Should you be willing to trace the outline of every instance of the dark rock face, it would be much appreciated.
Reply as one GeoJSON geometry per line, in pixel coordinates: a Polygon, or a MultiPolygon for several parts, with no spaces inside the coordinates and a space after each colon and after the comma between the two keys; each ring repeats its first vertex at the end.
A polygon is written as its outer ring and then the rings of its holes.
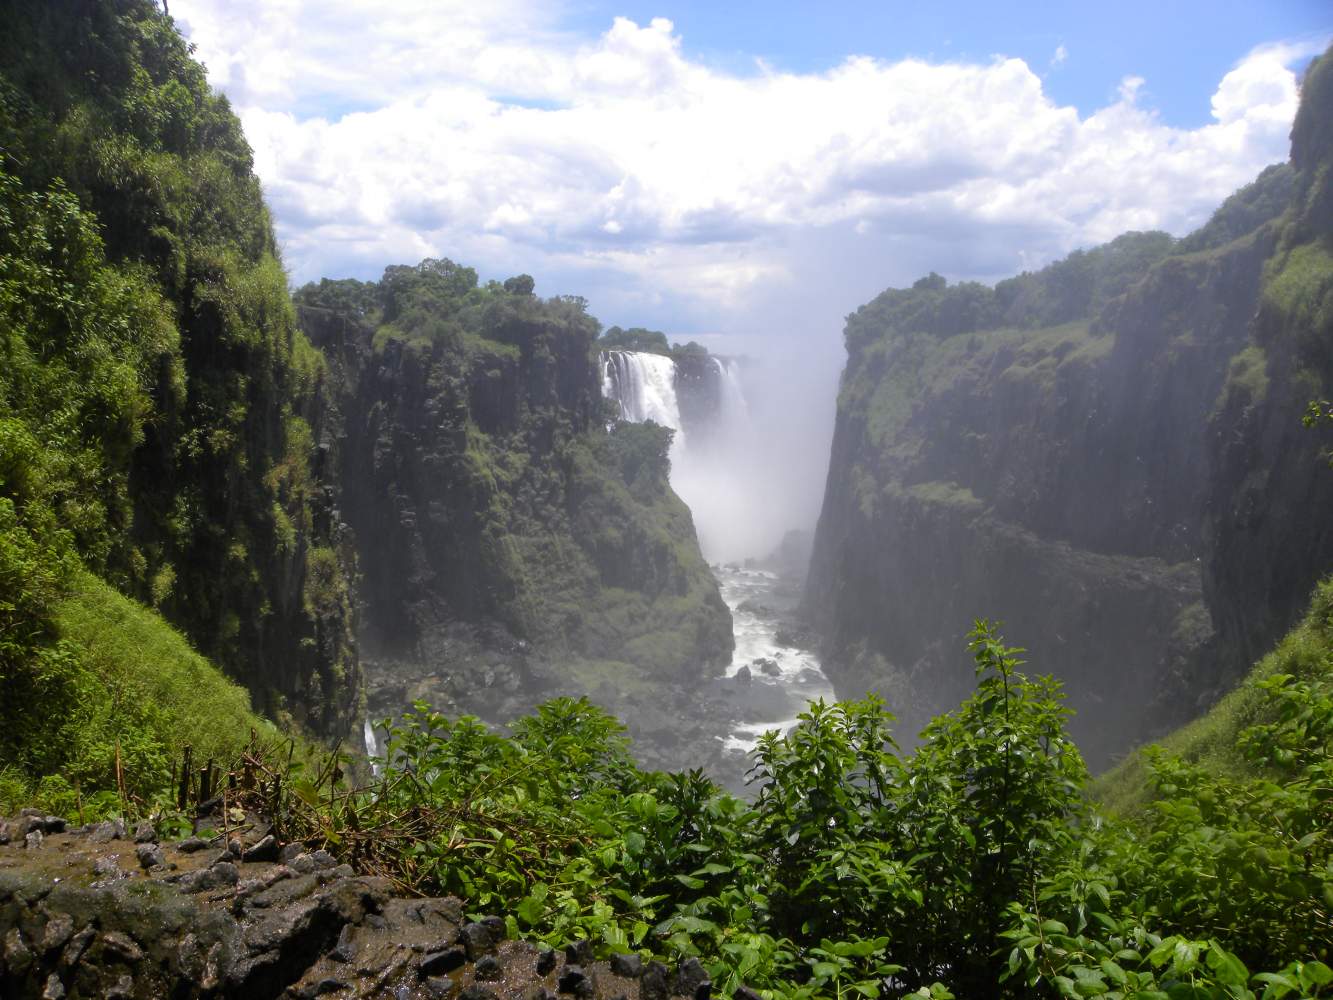
{"type": "MultiPolygon", "coordinates": [[[[975,616],[1001,619],[1008,639],[1027,648],[1032,671],[1063,678],[1077,714],[1070,726],[1094,767],[1136,742],[1186,720],[1212,700],[1297,620],[1317,579],[1333,565],[1333,526],[1318,514],[1333,504],[1333,476],[1317,460],[1321,442],[1301,427],[1300,414],[1319,381],[1289,322],[1264,307],[1273,266],[1291,236],[1272,218],[1228,243],[1240,195],[1194,238],[1173,249],[1149,234],[1131,235],[1093,253],[990,289],[923,282],[911,291],[886,293],[850,317],[831,467],[807,585],[806,608],[825,638],[823,664],[843,697],[878,688],[910,725],[956,704],[973,686],[963,638],[975,616]],[[1059,312],[1076,278],[1106,291],[1059,312]]],[[[1269,172],[1258,182],[1283,195],[1291,186],[1290,172],[1269,172]]]]}
{"type": "MultiPolygon", "coordinates": [[[[12,998],[62,997],[75,1000],[220,997],[241,1000],[274,997],[448,997],[493,1000],[499,996],[551,1000],[561,994],[587,1000],[666,1000],[669,993],[665,967],[654,963],[642,992],[637,979],[644,969],[638,955],[616,955],[610,963],[595,960],[588,942],[563,960],[554,950],[507,939],[499,915],[464,924],[460,899],[395,899],[388,880],[356,876],[346,865],[326,864],[314,854],[293,855],[289,863],[216,861],[210,866],[204,852],[163,845],[164,866],[141,873],[131,857],[120,879],[101,878],[133,852],[135,845],[124,836],[97,840],[94,826],[65,832],[63,826],[36,848],[0,844],[0,996],[12,998]],[[190,892],[205,874],[221,872],[205,892],[190,892]]],[[[682,965],[674,993],[700,999],[701,967],[682,965]]]]}

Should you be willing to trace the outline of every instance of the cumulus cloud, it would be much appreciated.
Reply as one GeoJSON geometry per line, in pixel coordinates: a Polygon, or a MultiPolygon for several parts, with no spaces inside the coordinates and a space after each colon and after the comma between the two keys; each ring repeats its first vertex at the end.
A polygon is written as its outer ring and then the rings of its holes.
{"type": "Polygon", "coordinates": [[[608,322],[686,323],[757,330],[766,324],[757,296],[782,299],[795,286],[820,292],[831,325],[868,290],[933,269],[956,276],[993,277],[1137,227],[1186,232],[1265,165],[1284,158],[1298,94],[1292,65],[1311,48],[1277,44],[1253,51],[1216,85],[1212,123],[1193,129],[1169,128],[1152,110],[1141,78],[1124,79],[1115,102],[1085,116],[1050,99],[1038,74],[1022,60],[999,58],[984,63],[885,61],[853,56],[821,73],[785,74],[758,63],[748,76],[719,71],[688,58],[671,21],[616,18],[598,38],[564,32],[558,6],[511,0],[481,6],[454,0],[404,0],[389,10],[368,0],[176,0],[178,20],[244,119],[295,281],[351,273],[374,277],[385,263],[446,254],[498,276],[521,270],[537,275],[543,290],[584,293],[608,322]],[[856,249],[828,254],[830,233],[856,249]]]}

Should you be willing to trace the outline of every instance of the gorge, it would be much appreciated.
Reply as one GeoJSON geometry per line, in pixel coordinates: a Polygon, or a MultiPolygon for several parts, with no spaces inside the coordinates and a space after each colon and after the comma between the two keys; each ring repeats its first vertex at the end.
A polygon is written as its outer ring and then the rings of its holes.
{"type": "MultiPolygon", "coordinates": [[[[1333,158],[1333,50],[1303,71],[1288,161],[1268,167],[1188,235],[1135,230],[993,283],[928,276],[878,293],[846,317],[838,398],[826,400],[810,331],[783,314],[742,348],[725,312],[683,317],[685,344],[647,327],[603,326],[586,298],[432,254],[422,237],[375,244],[374,267],[294,285],[270,211],[292,212],[291,189],[264,186],[240,119],[166,9],[152,0],[0,0],[0,998],[392,996],[404,1000],[756,1000],[1333,996],[1333,158]],[[818,519],[789,485],[826,471],[818,519]]],[[[621,259],[639,224],[628,214],[541,231],[565,260],[621,259]]],[[[711,209],[675,218],[672,249],[634,264],[663,275],[735,237],[711,209]]],[[[458,189],[432,178],[432,202],[385,230],[458,210],[458,189]]],[[[485,110],[521,132],[547,111],[526,97],[485,110]]],[[[474,251],[529,219],[515,202],[480,227],[474,251]]],[[[811,178],[789,174],[764,199],[770,226],[811,178]]],[[[588,157],[587,172],[614,181],[604,209],[634,194],[619,165],[588,157]]],[[[826,306],[809,273],[745,261],[806,296],[826,306]]],[[[248,111],[246,129],[298,132],[299,118],[248,111]]],[[[717,303],[760,288],[718,267],[717,303]]],[[[666,295],[616,298],[609,317],[662,306],[666,295]]],[[[891,171],[857,183],[894,188],[918,181],[891,171]]],[[[847,234],[823,221],[812,254],[847,234]]]]}

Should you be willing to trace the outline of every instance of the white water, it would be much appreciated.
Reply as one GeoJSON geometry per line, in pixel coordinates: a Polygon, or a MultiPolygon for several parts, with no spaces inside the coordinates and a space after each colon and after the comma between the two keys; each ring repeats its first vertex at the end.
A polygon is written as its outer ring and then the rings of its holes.
{"type": "Polygon", "coordinates": [[[818,699],[835,700],[833,689],[814,653],[778,644],[776,637],[778,626],[774,605],[783,602],[779,590],[785,581],[771,571],[730,566],[714,566],[713,570],[718,579],[723,598],[732,612],[735,649],[725,676],[734,678],[742,668],[749,667],[752,687],[765,686],[776,688],[781,698],[764,697],[751,699],[758,705],[762,703],[767,710],[756,713],[760,717],[744,719],[732,733],[723,738],[724,750],[746,752],[753,749],[759,736],[770,730],[788,731],[798,723],[797,716],[809,702],[818,699]],[[777,675],[767,673],[755,663],[763,659],[777,665],[777,675]],[[784,710],[774,711],[775,701],[784,710]]]}
{"type": "Polygon", "coordinates": [[[651,421],[676,431],[669,454],[674,466],[682,461],[687,449],[675,386],[675,365],[671,358],[646,352],[604,351],[603,395],[620,403],[622,419],[633,422],[651,421]]]}
{"type": "Polygon", "coordinates": [[[701,441],[686,443],[675,388],[675,365],[670,358],[650,353],[611,351],[603,354],[603,395],[619,402],[623,419],[634,421],[650,420],[678,430],[670,453],[672,486],[691,508],[704,554],[712,561],[722,596],[732,612],[735,650],[724,676],[732,678],[748,666],[752,693],[733,732],[718,737],[727,751],[749,752],[765,730],[790,730],[808,701],[820,698],[833,700],[833,689],[814,654],[776,643],[781,615],[791,612],[791,594],[782,594],[786,582],[773,572],[739,566],[748,557],[763,557],[776,546],[777,538],[765,515],[764,478],[756,468],[756,439],[738,362],[713,356],[720,393],[717,421],[701,441]],[[757,661],[769,661],[776,666],[776,674],[765,673],[757,661]]]}

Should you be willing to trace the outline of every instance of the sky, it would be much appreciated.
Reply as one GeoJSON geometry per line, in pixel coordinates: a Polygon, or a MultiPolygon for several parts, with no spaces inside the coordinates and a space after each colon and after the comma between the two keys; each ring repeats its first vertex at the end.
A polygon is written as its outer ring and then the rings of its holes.
{"type": "Polygon", "coordinates": [[[1333,34],[1333,7],[1310,0],[1239,3],[995,4],[728,2],[466,0],[174,0],[170,11],[244,121],[294,284],[324,276],[376,278],[386,265],[442,255],[477,268],[486,279],[530,272],[542,294],[581,294],[603,322],[656,327],[678,336],[791,334],[810,324],[835,339],[844,314],[883,288],[935,270],[951,278],[993,280],[1133,229],[1164,228],[1179,235],[1200,224],[1226,195],[1285,154],[1299,71],[1333,34]]]}
{"type": "Polygon", "coordinates": [[[772,441],[774,455],[817,456],[768,494],[800,493],[793,519],[813,520],[826,461],[845,316],[879,292],[929,273],[991,282],[1138,228],[1186,234],[1266,165],[1286,159],[1301,70],[1333,38],[1333,7],[1324,0],[1052,2],[792,2],[788,0],[487,0],[170,0],[170,12],[244,122],[293,285],[326,276],[377,279],[387,265],[443,256],[476,268],[484,280],[531,273],[539,294],[582,295],[602,323],[662,329],[674,338],[763,359],[770,375],[767,419],[783,425],[772,441]]]}

